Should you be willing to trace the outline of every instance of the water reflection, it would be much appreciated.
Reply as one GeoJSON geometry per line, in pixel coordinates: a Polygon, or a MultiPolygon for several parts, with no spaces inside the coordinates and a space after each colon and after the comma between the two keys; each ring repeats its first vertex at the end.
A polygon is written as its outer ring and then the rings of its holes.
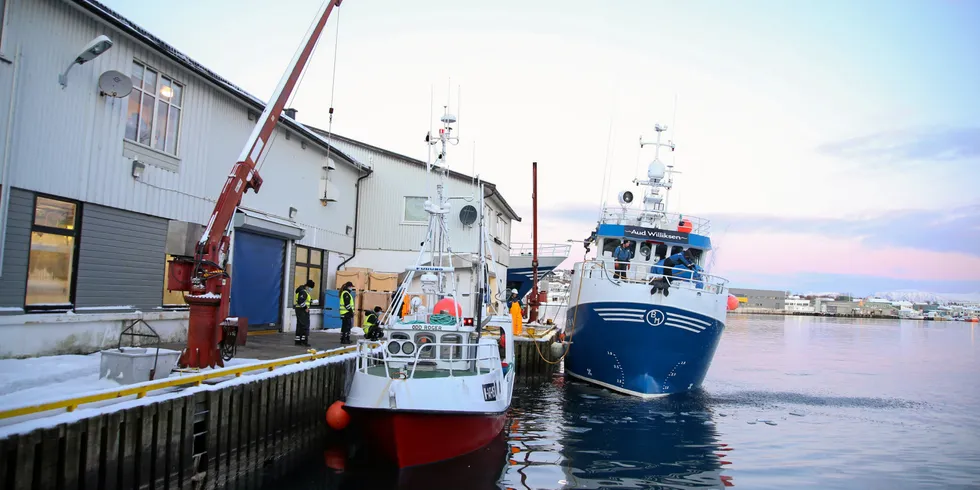
{"type": "Polygon", "coordinates": [[[670,488],[674,489],[721,488],[734,485],[733,480],[722,473],[724,465],[730,464],[729,446],[720,442],[707,396],[702,393],[646,401],[620,396],[580,383],[556,377],[551,384],[522,390],[512,411],[514,418],[508,432],[511,451],[508,466],[501,480],[501,487],[519,489],[578,488],[670,488]]]}

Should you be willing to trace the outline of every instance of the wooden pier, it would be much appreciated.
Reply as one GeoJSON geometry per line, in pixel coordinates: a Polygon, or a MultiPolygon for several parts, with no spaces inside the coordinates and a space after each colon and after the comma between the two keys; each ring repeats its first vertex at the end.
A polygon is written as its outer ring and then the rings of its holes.
{"type": "MultiPolygon", "coordinates": [[[[75,411],[76,416],[56,415],[70,420],[14,434],[0,440],[0,488],[14,490],[214,489],[227,487],[258,488],[263,482],[277,479],[329,443],[332,432],[325,420],[325,409],[343,395],[357,361],[353,357],[321,358],[291,366],[290,372],[268,372],[253,376],[237,374],[234,382],[211,386],[204,385],[154,397],[142,392],[127,408],[75,411]]],[[[562,362],[552,353],[555,332],[547,331],[515,339],[517,383],[545,379],[557,373],[562,362]]],[[[261,367],[272,371],[274,365],[290,365],[272,360],[261,367]]],[[[167,384],[178,385],[184,381],[167,379],[167,384]]],[[[67,401],[60,407],[75,409],[67,401]]]]}

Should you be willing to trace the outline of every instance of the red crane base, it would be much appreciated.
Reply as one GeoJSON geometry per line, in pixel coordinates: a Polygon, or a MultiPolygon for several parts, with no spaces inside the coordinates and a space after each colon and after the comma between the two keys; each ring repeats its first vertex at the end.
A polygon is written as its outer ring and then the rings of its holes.
{"type": "Polygon", "coordinates": [[[220,300],[216,298],[199,298],[187,294],[186,300],[190,306],[189,324],[187,344],[178,362],[180,367],[187,368],[224,367],[223,361],[218,346],[220,339],[220,330],[216,322],[220,304],[220,300]]]}

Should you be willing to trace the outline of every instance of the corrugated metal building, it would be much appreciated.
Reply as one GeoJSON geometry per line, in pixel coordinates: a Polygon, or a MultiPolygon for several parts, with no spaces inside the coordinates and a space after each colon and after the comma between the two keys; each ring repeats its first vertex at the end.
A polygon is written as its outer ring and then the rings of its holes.
{"type": "MultiPolygon", "coordinates": [[[[0,192],[3,252],[0,277],[0,357],[93,350],[114,343],[120,330],[141,315],[169,341],[184,338],[187,315],[181,295],[164,291],[167,253],[185,253],[201,232],[226,177],[263,108],[263,103],[95,1],[87,0],[0,0],[3,13],[0,40],[0,192]],[[86,45],[100,34],[112,38],[112,47],[88,63],[73,66],[63,89],[58,77],[86,45]],[[112,69],[132,78],[134,88],[126,97],[113,97],[100,93],[99,77],[112,69]]],[[[247,192],[235,221],[231,256],[233,284],[232,315],[248,317],[252,326],[290,329],[293,284],[313,278],[319,291],[331,283],[341,255],[350,256],[354,251],[355,183],[371,170],[295,121],[293,113],[281,120],[260,172],[267,177],[259,193],[247,192]]]]}
{"type": "MultiPolygon", "coordinates": [[[[368,164],[376,173],[369,179],[363,181],[359,200],[356,254],[346,265],[352,267],[366,267],[385,272],[402,272],[417,260],[420,243],[424,240],[429,217],[424,210],[423,203],[430,192],[434,192],[435,175],[427,179],[427,163],[416,159],[318,129],[312,128],[336,146],[357,160],[368,164]]],[[[493,271],[501,278],[506,278],[510,255],[511,222],[522,220],[493,184],[485,181],[477,182],[474,177],[450,170],[445,193],[452,197],[453,213],[448,217],[451,242],[454,252],[470,258],[464,266],[457,265],[458,292],[462,295],[463,311],[471,311],[470,292],[474,290],[475,282],[473,275],[466,270],[479,255],[479,222],[462,219],[468,212],[474,219],[479,205],[479,184],[483,185],[486,222],[496,264],[493,271]]],[[[496,287],[495,281],[491,281],[491,289],[496,287]]]]}
{"type": "Polygon", "coordinates": [[[734,288],[730,288],[728,292],[738,298],[741,305],[740,307],[753,308],[758,308],[770,310],[784,310],[786,305],[787,292],[783,291],[734,288]]]}

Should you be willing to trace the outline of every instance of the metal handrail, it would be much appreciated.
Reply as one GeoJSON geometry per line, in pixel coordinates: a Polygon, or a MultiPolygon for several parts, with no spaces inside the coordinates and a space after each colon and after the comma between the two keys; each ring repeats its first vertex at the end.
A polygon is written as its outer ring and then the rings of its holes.
{"type": "Polygon", "coordinates": [[[708,219],[681,213],[675,213],[660,211],[648,211],[628,209],[624,211],[621,207],[614,207],[610,206],[603,209],[601,222],[616,224],[649,227],[656,226],[665,230],[677,230],[681,218],[691,223],[692,229],[691,233],[706,236],[710,234],[711,227],[708,219]]]}
{"type": "MultiPolygon", "coordinates": [[[[432,342],[420,345],[412,356],[396,358],[385,348],[380,351],[383,355],[380,360],[384,363],[386,377],[391,379],[391,371],[389,367],[389,362],[401,362],[411,366],[411,373],[406,379],[414,379],[415,374],[419,361],[433,361],[437,359],[420,359],[421,353],[427,349],[434,349],[445,346],[458,347],[462,351],[476,346],[476,357],[456,357],[453,353],[455,349],[450,350],[451,354],[449,359],[438,359],[449,363],[450,377],[454,376],[453,364],[457,362],[473,362],[478,375],[482,374],[479,361],[491,361],[491,365],[486,374],[493,373],[496,369],[501,369],[499,353],[495,345],[483,343],[460,343],[432,342]],[[491,352],[489,356],[481,356],[480,352],[487,349],[491,352]]],[[[377,352],[368,351],[364,352],[361,345],[368,342],[360,339],[357,346],[358,370],[367,374],[368,365],[365,361],[379,361],[376,356],[377,352]]]]}
{"type": "MultiPolygon", "coordinates": [[[[76,410],[80,405],[90,403],[115,399],[136,395],[138,399],[144,398],[148,392],[189,385],[199,386],[207,380],[232,376],[239,377],[246,372],[263,370],[272,371],[278,367],[325,358],[338,356],[354,352],[354,347],[346,347],[329,351],[306,354],[270,361],[229,368],[219,369],[203,373],[188,375],[180,375],[175,377],[135,384],[124,388],[107,390],[85,395],[10,409],[0,410],[0,419],[4,419],[58,409],[65,409],[69,412],[76,410]]],[[[376,348],[379,344],[375,342],[366,342],[366,345],[376,348]]]]}
{"type": "MultiPolygon", "coordinates": [[[[629,263],[630,268],[625,271],[614,271],[614,260],[593,260],[576,263],[574,267],[580,271],[584,271],[591,278],[597,273],[614,283],[638,284],[650,285],[653,280],[667,277],[664,275],[651,273],[651,269],[655,264],[641,263],[629,263]],[[625,274],[625,279],[615,277],[616,273],[625,274]],[[592,267],[585,268],[586,264],[592,267]],[[612,267],[611,271],[607,266],[612,267]]],[[[715,294],[723,294],[729,281],[724,278],[710,274],[700,273],[698,279],[673,276],[669,278],[670,286],[701,291],[706,291],[715,294]]],[[[692,270],[681,267],[663,267],[663,269],[675,272],[688,273],[692,270]]]]}
{"type": "MultiPolygon", "coordinates": [[[[570,254],[571,248],[570,244],[546,244],[538,243],[538,257],[566,257],[570,254]]],[[[528,243],[518,242],[516,243],[511,243],[511,255],[532,255],[534,251],[533,243],[528,243]]]]}

